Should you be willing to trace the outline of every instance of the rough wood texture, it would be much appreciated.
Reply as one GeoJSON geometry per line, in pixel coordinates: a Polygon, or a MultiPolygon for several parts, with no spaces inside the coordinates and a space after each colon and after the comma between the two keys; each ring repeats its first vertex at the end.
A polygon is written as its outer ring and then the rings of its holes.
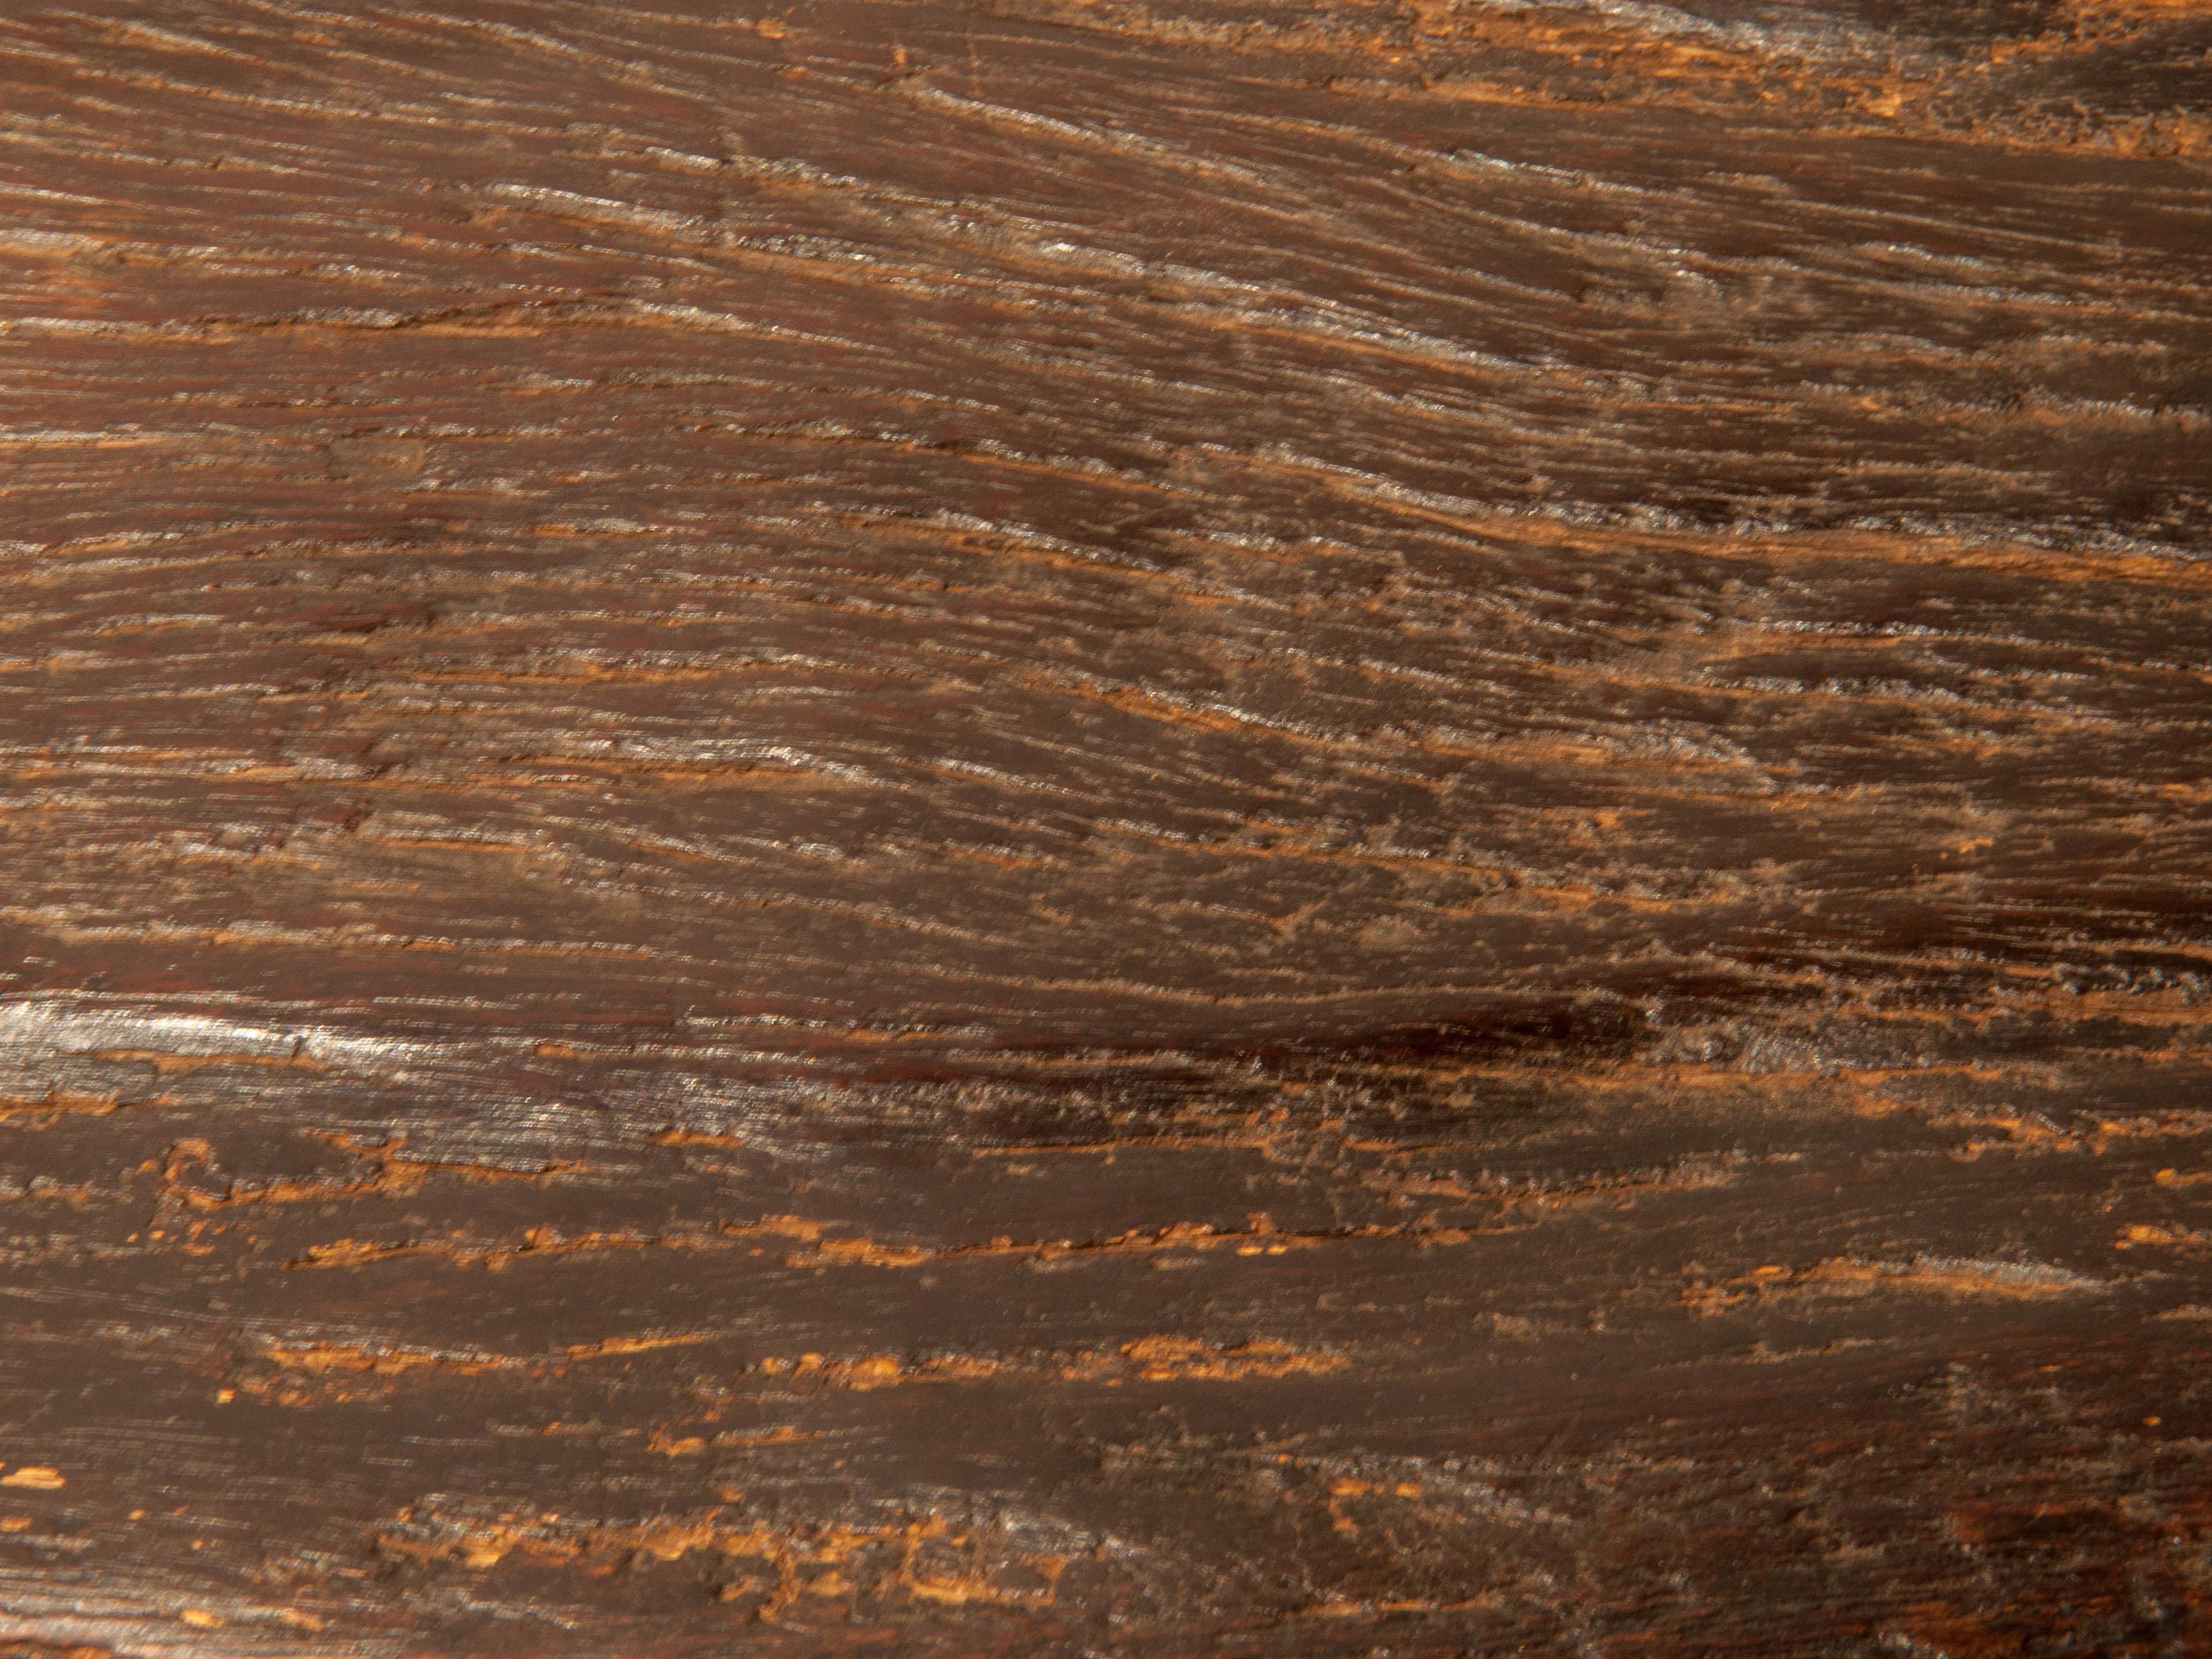
{"type": "Polygon", "coordinates": [[[2199,0],[1694,0],[1691,4],[951,0],[792,5],[88,0],[0,12],[0,1636],[15,1653],[375,1656],[2173,1656],[2212,1652],[2212,9],[2199,0]]]}

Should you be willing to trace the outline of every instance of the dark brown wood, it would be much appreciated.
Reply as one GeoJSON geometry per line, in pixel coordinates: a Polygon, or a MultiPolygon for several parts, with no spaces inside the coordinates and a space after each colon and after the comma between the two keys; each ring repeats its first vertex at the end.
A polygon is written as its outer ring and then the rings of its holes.
{"type": "Polygon", "coordinates": [[[11,1655],[589,1656],[2179,1656],[2212,1652],[2212,9],[2197,0],[1686,0],[1686,4],[1004,0],[790,5],[84,0],[0,14],[0,1634],[11,1655]]]}

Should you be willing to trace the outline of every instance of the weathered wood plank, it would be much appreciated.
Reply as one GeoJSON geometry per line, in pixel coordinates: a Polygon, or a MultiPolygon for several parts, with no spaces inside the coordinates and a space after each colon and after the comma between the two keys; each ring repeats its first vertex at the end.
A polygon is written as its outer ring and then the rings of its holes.
{"type": "Polygon", "coordinates": [[[0,1633],[37,1654],[2181,1655],[2212,1649],[2212,9],[2191,0],[1639,4],[951,1],[727,6],[92,0],[0,15],[0,1633]]]}

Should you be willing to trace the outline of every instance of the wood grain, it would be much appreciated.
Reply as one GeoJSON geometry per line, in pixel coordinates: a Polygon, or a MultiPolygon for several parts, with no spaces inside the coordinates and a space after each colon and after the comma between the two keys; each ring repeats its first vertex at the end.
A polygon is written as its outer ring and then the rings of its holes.
{"type": "Polygon", "coordinates": [[[2179,1656],[2212,1651],[2212,7],[2197,1],[871,0],[791,5],[82,0],[0,15],[0,1634],[21,1655],[420,1656],[2179,1656]]]}

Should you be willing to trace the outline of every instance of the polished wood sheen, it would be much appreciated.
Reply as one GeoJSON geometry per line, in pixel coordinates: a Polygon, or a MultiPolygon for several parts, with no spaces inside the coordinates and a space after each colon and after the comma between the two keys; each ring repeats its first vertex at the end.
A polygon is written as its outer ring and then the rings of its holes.
{"type": "Polygon", "coordinates": [[[0,6],[0,1641],[9,1656],[1407,1659],[2191,1656],[2212,1645],[2212,6],[2201,0],[836,0],[773,7],[568,0],[82,0],[0,6]]]}

